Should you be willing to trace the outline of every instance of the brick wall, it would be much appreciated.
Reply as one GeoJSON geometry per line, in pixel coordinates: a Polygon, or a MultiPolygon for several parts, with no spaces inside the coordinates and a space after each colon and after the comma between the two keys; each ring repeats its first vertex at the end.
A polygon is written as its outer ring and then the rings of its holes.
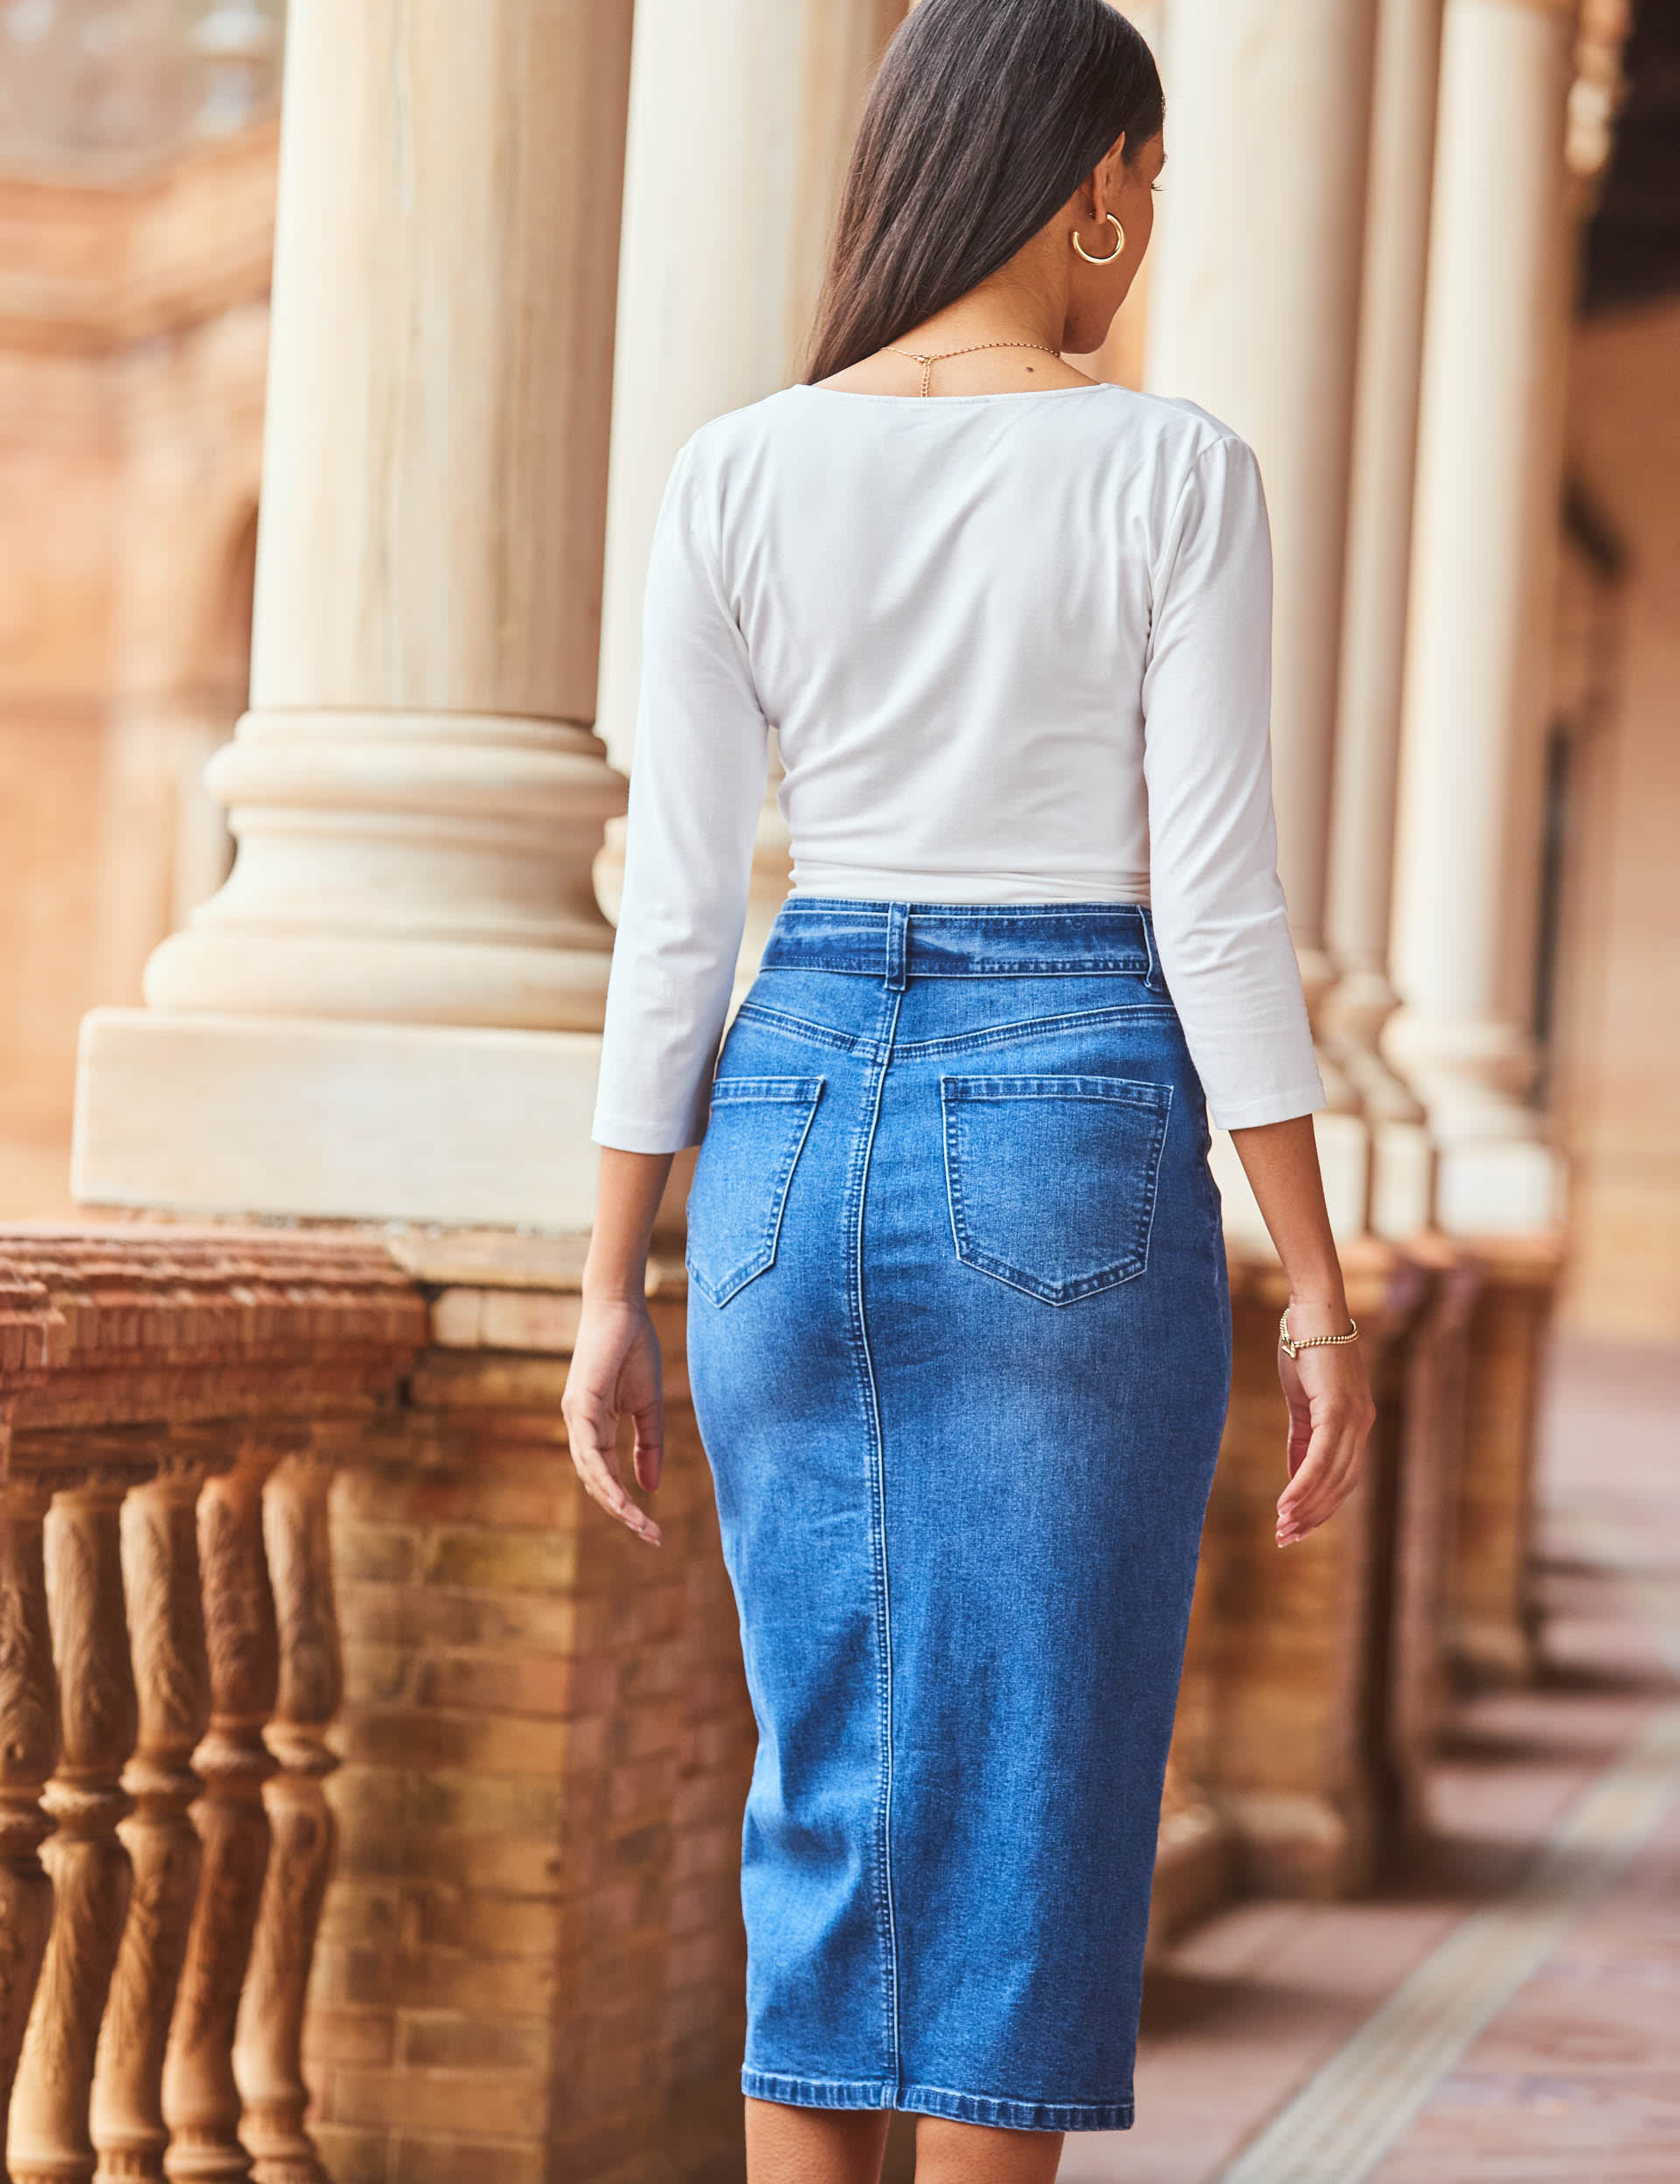
{"type": "Polygon", "coordinates": [[[318,2138],[338,2184],[525,2184],[585,2175],[598,2184],[653,2184],[737,2174],[744,1948],[738,1909],[738,1829],[753,1740],[704,1460],[680,1388],[680,1317],[664,1307],[676,1390],[666,1480],[657,1500],[667,1544],[652,1551],[610,1523],[578,1490],[558,1410],[564,1363],[556,1356],[433,1350],[422,1366],[405,1420],[337,1481],[333,1532],[347,1679],[340,1773],[330,1788],[342,1837],[310,2000],[308,2073],[318,2091],[318,2138]]]}

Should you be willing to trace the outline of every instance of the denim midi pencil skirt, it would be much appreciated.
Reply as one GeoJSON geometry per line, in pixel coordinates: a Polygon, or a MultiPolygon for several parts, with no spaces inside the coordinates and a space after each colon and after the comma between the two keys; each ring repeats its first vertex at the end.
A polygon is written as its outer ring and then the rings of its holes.
{"type": "Polygon", "coordinates": [[[742,1893],[749,1948],[746,2093],[772,2102],[840,2109],[900,2108],[987,2125],[1053,2132],[1127,2126],[1157,1826],[1204,1512],[1228,1397],[1231,1320],[1203,1096],[1158,962],[1148,911],[1125,905],[936,906],[793,897],[777,918],[758,976],[724,1044],[690,1203],[690,1373],[737,1600],[759,1745],[744,1825],[742,1893]]]}

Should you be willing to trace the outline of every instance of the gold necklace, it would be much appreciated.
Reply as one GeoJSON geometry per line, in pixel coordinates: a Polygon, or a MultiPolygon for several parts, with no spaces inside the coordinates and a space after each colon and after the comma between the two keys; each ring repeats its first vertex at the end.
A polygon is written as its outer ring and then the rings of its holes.
{"type": "Polygon", "coordinates": [[[1060,353],[1046,345],[1028,341],[997,341],[968,346],[948,352],[923,354],[891,345],[884,345],[886,353],[896,354],[919,363],[923,368],[920,395],[925,397],[930,396],[933,369],[935,363],[966,354],[1002,348],[1024,348],[1059,356],[1060,353]]]}

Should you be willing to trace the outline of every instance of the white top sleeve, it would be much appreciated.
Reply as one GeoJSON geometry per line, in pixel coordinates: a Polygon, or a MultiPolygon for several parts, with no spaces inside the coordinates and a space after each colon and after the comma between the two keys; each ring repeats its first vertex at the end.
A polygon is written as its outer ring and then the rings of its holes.
{"type": "Polygon", "coordinates": [[[1152,624],[1143,689],[1152,906],[1161,962],[1217,1128],[1260,1125],[1309,1113],[1325,1106],[1278,875],[1269,752],[1272,557],[1264,493],[1256,458],[1241,439],[1225,435],[1205,448],[1189,471],[1152,577],[1152,624]]]}
{"type": "Polygon", "coordinates": [[[696,486],[691,447],[678,457],[665,493],[651,550],[645,606],[642,668],[629,805],[623,897],[606,1006],[603,1061],[592,1135],[599,1144],[637,1152],[668,1152],[700,1141],[707,1121],[710,1075],[728,1007],[748,901],[753,840],[766,781],[767,734],[743,638],[722,584],[709,512],[696,486]]]}

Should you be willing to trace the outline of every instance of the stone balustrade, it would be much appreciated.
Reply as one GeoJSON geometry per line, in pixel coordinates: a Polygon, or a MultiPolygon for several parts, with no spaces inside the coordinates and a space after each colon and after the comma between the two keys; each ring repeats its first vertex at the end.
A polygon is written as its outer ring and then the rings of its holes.
{"type": "MultiPolygon", "coordinates": [[[[0,1229],[0,2094],[9,2111],[1,2184],[131,2178],[407,2184],[471,2174],[683,2184],[733,2160],[743,1961],[735,1866],[753,1735],[705,1466],[687,1395],[681,1256],[655,1252],[649,1299],[667,1352],[668,1462],[657,1556],[605,1522],[575,1488],[558,1408],[578,1319],[583,1240],[494,1233],[192,1228],[0,1229]]],[[[1367,1480],[1335,1525],[1284,1556],[1270,1539],[1284,1454],[1274,1340],[1284,1293],[1276,1264],[1234,1251],[1235,1392],[1209,1516],[1161,1828],[1154,1921],[1157,1943],[1230,1893],[1357,1890],[1424,1818],[1424,1777],[1448,1670],[1508,1653],[1520,1628],[1531,1390],[1552,1263],[1544,1253],[1364,1240],[1347,1251],[1351,1300],[1368,1335],[1381,1416],[1367,1480]]]]}
{"type": "Polygon", "coordinates": [[[1325,1894],[1353,1892],[1370,1880],[1382,1857],[1396,1771],[1382,1717],[1395,1542],[1391,1512],[1403,1434],[1404,1362],[1416,1325],[1423,1281],[1412,1262],[1371,1238],[1343,1248],[1349,1301],[1364,1338],[1380,1416],[1362,1483],[1335,1521],[1285,1553],[1274,1546],[1275,1503],[1285,1480],[1283,1406],[1277,1379],[1276,1337],[1288,1286],[1277,1263],[1239,1253],[1233,1257],[1234,1385],[1227,1430],[1209,1508],[1179,1734],[1184,1772],[1221,1821],[1236,1883],[1261,1893],[1325,1894]]]}
{"type": "Polygon", "coordinates": [[[1545,1343],[1563,1260],[1558,1238],[1537,1235],[1486,1239],[1475,1251],[1483,1275],[1466,1326],[1465,1453],[1448,1521],[1444,1619],[1450,1659],[1460,1676],[1474,1684],[1525,1681],[1535,1668],[1538,1616],[1530,1593],[1534,1454],[1545,1343]]]}
{"type": "Polygon", "coordinates": [[[1556,1247],[1539,1242],[1474,1249],[1432,1233],[1396,1249],[1368,1237],[1343,1248],[1350,1303],[1364,1333],[1379,1414],[1362,1482],[1335,1522],[1284,1556],[1272,1546],[1272,1510],[1284,1475],[1274,1338],[1286,1290],[1276,1263],[1235,1247],[1231,1261],[1235,1351],[1233,1399],[1208,1517],[1162,1819],[1152,1942],[1158,1946],[1233,1888],[1266,1894],[1330,1895],[1360,1891],[1427,1831],[1427,1776],[1452,1681],[1527,1672],[1533,1632],[1524,1606],[1535,1404],[1547,1307],[1559,1264],[1556,1247]]]}
{"type": "Polygon", "coordinates": [[[424,1306],[382,1250],[348,1239],[136,1227],[111,1231],[0,1233],[0,2091],[5,2097],[4,2169],[12,2184],[127,2179],[244,2179],[292,2184],[325,2177],[301,2125],[305,2096],[298,2060],[304,1995],[332,1846],[321,1785],[340,1673],[325,1516],[325,1487],[346,1433],[390,1403],[425,1334],[424,1306]]]}

